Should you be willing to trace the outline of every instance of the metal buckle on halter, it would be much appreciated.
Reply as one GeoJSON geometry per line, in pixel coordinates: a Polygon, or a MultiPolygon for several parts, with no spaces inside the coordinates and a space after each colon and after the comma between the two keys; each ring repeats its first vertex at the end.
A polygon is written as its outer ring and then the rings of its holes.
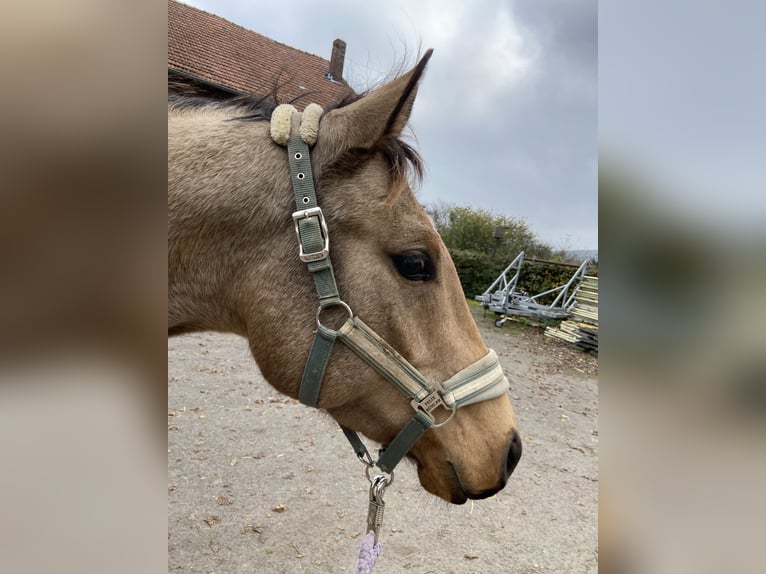
{"type": "Polygon", "coordinates": [[[421,410],[429,415],[440,406],[451,413],[446,419],[440,422],[431,425],[432,428],[438,428],[443,426],[451,420],[455,414],[456,410],[455,406],[450,407],[445,402],[442,394],[444,390],[440,384],[435,389],[420,401],[413,399],[411,405],[415,411],[421,410]]]}
{"type": "Polygon", "coordinates": [[[302,261],[307,263],[319,261],[326,259],[329,255],[329,236],[326,222],[320,207],[315,207],[297,211],[292,214],[296,233],[299,243],[299,257],[302,261]],[[322,237],[324,241],[324,245],[322,250],[317,252],[309,253],[304,252],[302,239],[300,233],[299,224],[301,220],[310,218],[317,217],[320,225],[322,237]]]}

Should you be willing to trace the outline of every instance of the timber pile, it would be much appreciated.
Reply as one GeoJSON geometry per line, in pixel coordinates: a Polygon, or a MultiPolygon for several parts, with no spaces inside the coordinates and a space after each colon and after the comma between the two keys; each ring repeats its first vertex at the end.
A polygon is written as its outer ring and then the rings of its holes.
{"type": "Polygon", "coordinates": [[[598,353],[598,277],[586,276],[575,297],[577,303],[573,310],[572,318],[561,322],[559,326],[546,328],[545,335],[554,338],[565,340],[587,350],[598,353]]]}

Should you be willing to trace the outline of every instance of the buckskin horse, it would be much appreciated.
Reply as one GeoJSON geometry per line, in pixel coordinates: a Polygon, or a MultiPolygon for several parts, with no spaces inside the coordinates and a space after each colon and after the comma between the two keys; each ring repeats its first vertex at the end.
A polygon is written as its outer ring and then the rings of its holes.
{"type": "Polygon", "coordinates": [[[341,425],[361,459],[388,472],[405,456],[415,461],[421,486],[433,494],[455,504],[490,496],[504,487],[521,454],[521,442],[504,375],[495,354],[486,347],[473,320],[449,253],[412,191],[409,182],[423,173],[418,153],[401,139],[415,100],[418,84],[431,54],[430,50],[412,70],[362,97],[350,98],[323,111],[313,104],[301,114],[287,106],[189,100],[168,101],[168,335],[209,329],[245,336],[264,379],[282,393],[327,411],[341,425]],[[357,432],[385,446],[376,464],[365,451],[357,432]]]}

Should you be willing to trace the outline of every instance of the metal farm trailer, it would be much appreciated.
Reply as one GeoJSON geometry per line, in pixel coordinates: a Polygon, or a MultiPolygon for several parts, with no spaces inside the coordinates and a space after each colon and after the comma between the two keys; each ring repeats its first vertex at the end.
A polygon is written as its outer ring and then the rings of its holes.
{"type": "Polygon", "coordinates": [[[584,278],[588,265],[588,260],[584,260],[566,284],[545,291],[532,296],[525,292],[517,292],[517,284],[524,261],[523,250],[508,266],[483,294],[474,298],[481,302],[483,307],[503,316],[496,320],[495,325],[501,327],[509,316],[523,316],[538,319],[549,319],[562,320],[571,317],[573,308],[576,304],[575,296],[584,278]],[[551,304],[547,305],[537,302],[540,298],[554,293],[558,293],[551,304]]]}

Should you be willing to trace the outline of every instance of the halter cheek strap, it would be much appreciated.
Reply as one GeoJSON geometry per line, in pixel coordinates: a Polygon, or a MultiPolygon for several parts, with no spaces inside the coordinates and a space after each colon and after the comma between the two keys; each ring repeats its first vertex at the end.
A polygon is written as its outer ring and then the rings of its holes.
{"type": "Polygon", "coordinates": [[[320,305],[317,315],[317,330],[304,370],[299,391],[299,401],[310,406],[317,406],[324,374],[337,338],[411,399],[414,414],[392,441],[382,452],[377,461],[373,460],[357,433],[345,427],[341,427],[357,455],[368,467],[377,466],[385,472],[392,473],[395,467],[429,427],[446,425],[459,407],[500,396],[508,390],[508,382],[493,350],[487,355],[441,384],[432,383],[352,312],[348,305],[340,300],[330,258],[330,243],[326,221],[317,201],[308,147],[316,141],[322,109],[311,103],[302,114],[289,105],[279,105],[272,114],[271,135],[276,144],[287,145],[290,172],[296,208],[292,215],[299,244],[299,258],[306,263],[313,277],[320,305]],[[337,331],[321,325],[321,310],[333,306],[343,306],[350,316],[337,331]],[[441,406],[450,411],[449,418],[435,426],[431,412],[441,406]]]}

